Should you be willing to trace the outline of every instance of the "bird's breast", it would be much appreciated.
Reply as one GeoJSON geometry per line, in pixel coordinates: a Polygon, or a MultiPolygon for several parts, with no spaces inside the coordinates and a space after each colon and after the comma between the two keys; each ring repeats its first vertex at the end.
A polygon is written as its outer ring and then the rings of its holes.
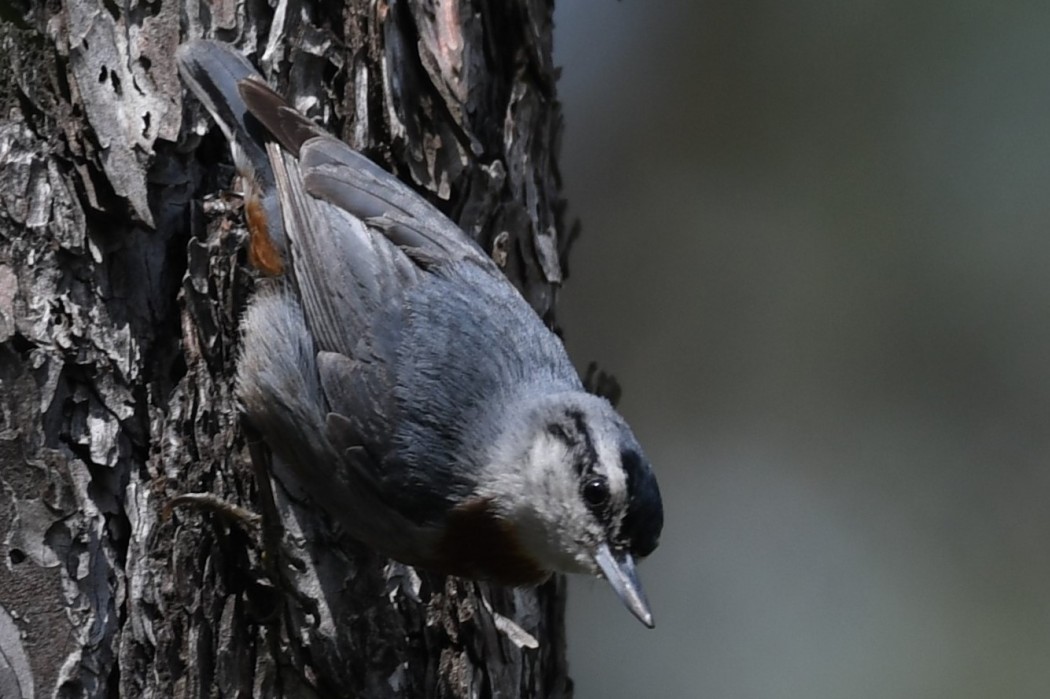
{"type": "Polygon", "coordinates": [[[474,498],[454,507],[448,517],[443,535],[439,542],[437,558],[443,572],[463,577],[489,580],[501,584],[517,586],[537,585],[543,582],[551,575],[523,547],[512,523],[496,514],[488,499],[474,498]]]}

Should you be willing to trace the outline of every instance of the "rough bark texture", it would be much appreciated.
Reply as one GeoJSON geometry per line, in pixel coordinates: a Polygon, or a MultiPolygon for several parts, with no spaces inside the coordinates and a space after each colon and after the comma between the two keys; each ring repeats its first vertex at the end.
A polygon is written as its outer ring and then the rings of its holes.
{"type": "Polygon", "coordinates": [[[185,98],[174,65],[174,49],[184,38],[206,36],[236,43],[296,104],[424,192],[494,255],[531,303],[549,322],[570,236],[561,235],[555,140],[558,132],[549,0],[366,1],[244,0],[12,0],[0,6],[0,38],[6,63],[0,77],[0,376],[0,697],[343,696],[566,696],[572,691],[564,663],[563,584],[558,578],[537,591],[516,591],[422,574],[379,558],[330,528],[322,516],[277,488],[274,496],[286,532],[283,557],[262,554],[261,533],[209,509],[164,506],[182,492],[210,493],[255,512],[265,500],[253,476],[231,389],[239,318],[254,282],[244,263],[242,226],[225,144],[195,104],[185,98]]]}

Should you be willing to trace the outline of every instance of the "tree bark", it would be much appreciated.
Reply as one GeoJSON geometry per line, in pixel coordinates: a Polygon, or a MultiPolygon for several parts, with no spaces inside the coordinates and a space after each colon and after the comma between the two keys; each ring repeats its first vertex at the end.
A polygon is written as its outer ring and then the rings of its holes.
{"type": "Polygon", "coordinates": [[[245,262],[243,227],[226,143],[182,90],[173,60],[176,46],[187,38],[207,36],[235,43],[300,108],[417,187],[489,250],[540,315],[553,324],[554,303],[571,237],[563,234],[555,154],[560,119],[555,94],[550,0],[345,0],[345,4],[297,0],[130,0],[11,0],[0,7],[0,41],[7,61],[0,77],[0,525],[4,537],[0,582],[0,697],[194,696],[383,697],[570,696],[564,653],[564,583],[559,577],[536,590],[515,590],[427,574],[382,559],[336,531],[323,516],[272,484],[284,538],[280,557],[263,545],[264,531],[231,514],[233,506],[259,512],[271,483],[254,479],[232,389],[240,317],[255,281],[245,262]],[[169,507],[173,497],[192,492],[213,494],[231,508],[169,507]]]}

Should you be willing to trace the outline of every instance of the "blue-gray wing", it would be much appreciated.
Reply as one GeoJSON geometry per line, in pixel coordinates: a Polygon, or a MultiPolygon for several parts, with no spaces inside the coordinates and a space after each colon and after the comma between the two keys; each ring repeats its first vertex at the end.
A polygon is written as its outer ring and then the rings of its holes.
{"type": "Polygon", "coordinates": [[[405,287],[417,283],[423,273],[404,252],[384,237],[377,235],[357,217],[312,195],[306,190],[298,161],[289,153],[271,145],[271,153],[290,251],[293,277],[308,324],[320,351],[352,356],[359,339],[368,334],[378,311],[399,297],[405,287]]]}
{"type": "Polygon", "coordinates": [[[469,496],[490,446],[497,442],[501,428],[525,399],[538,394],[581,390],[580,381],[561,344],[510,284],[496,279],[468,260],[435,267],[378,314],[369,334],[361,338],[351,357],[321,356],[321,381],[344,437],[348,434],[371,455],[383,492],[398,509],[421,522],[439,519],[449,506],[469,496]]]}
{"type": "Polygon", "coordinates": [[[422,251],[429,257],[446,261],[471,260],[491,273],[498,273],[494,263],[469,236],[437,209],[401,181],[343,143],[330,138],[317,138],[305,143],[300,153],[306,187],[310,193],[362,219],[397,245],[422,251]]]}

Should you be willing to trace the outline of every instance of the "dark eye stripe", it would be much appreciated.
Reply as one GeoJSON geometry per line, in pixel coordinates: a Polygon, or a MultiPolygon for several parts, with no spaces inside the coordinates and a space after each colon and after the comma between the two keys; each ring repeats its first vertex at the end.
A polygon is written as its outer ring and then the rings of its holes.
{"type": "Polygon", "coordinates": [[[574,464],[578,476],[582,476],[592,471],[598,460],[597,450],[594,445],[592,437],[582,413],[577,411],[571,411],[566,415],[572,420],[578,436],[578,448],[581,450],[574,464]]]}
{"type": "Polygon", "coordinates": [[[565,413],[565,422],[551,423],[547,426],[548,433],[552,436],[565,444],[567,448],[574,454],[573,467],[578,477],[582,477],[592,472],[598,460],[597,451],[583,413],[571,410],[565,413]]]}
{"type": "Polygon", "coordinates": [[[559,423],[551,423],[546,427],[549,434],[565,444],[566,446],[571,448],[573,444],[573,440],[571,436],[564,425],[559,423]]]}

